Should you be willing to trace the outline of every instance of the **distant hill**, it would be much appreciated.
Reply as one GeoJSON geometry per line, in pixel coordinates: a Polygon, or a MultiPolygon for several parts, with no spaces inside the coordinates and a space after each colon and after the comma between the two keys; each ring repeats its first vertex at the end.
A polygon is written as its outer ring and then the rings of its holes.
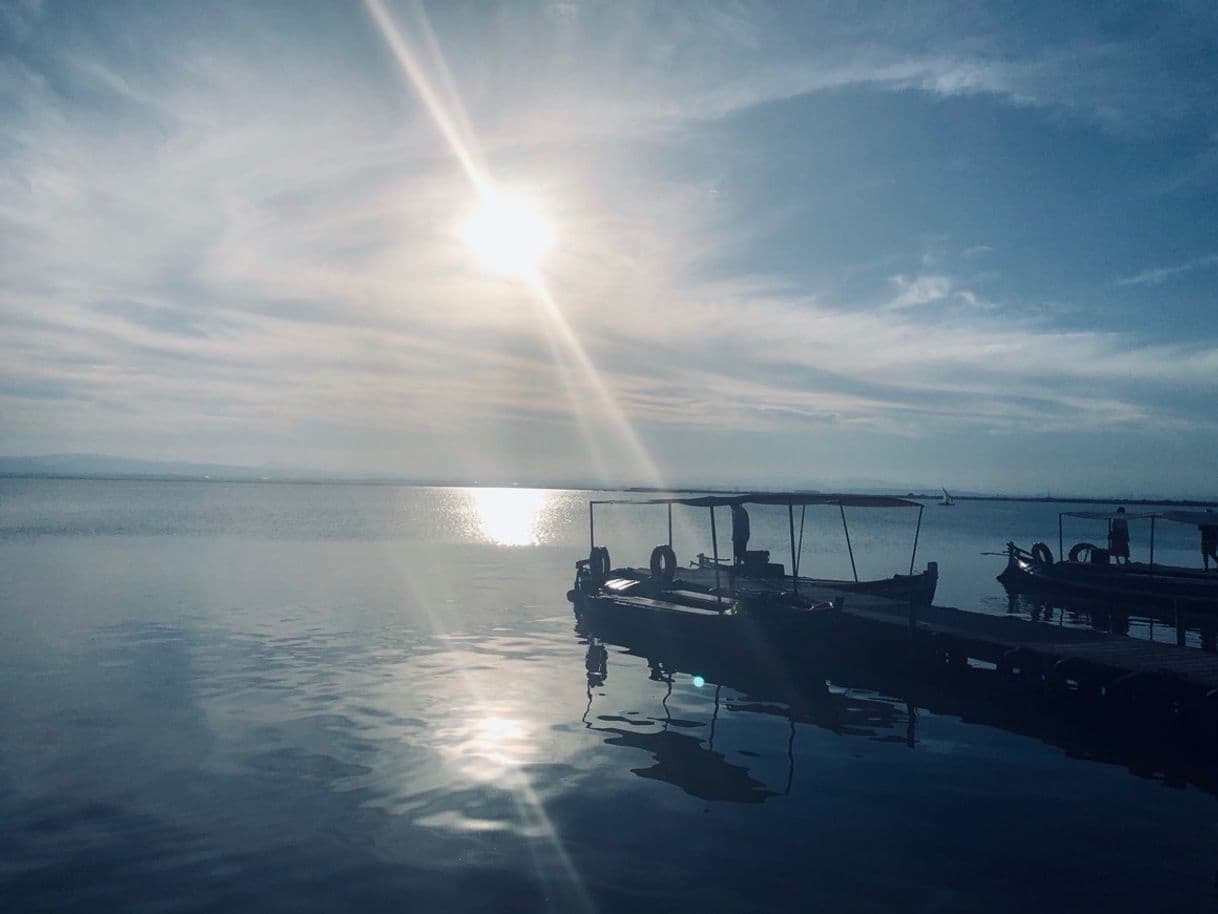
{"type": "Polygon", "coordinates": [[[0,476],[86,476],[158,478],[222,478],[231,479],[298,478],[302,475],[299,471],[214,464],[134,459],[95,454],[57,454],[34,456],[0,457],[0,476]]]}
{"type": "Polygon", "coordinates": [[[272,464],[250,466],[137,459],[98,454],[55,454],[31,456],[0,456],[0,477],[85,478],[167,480],[260,481],[310,483],[332,482],[337,483],[457,486],[533,486],[545,488],[588,489],[596,486],[579,480],[499,479],[466,480],[447,478],[420,478],[399,474],[347,473],[272,464]]]}
{"type": "MultiPolygon", "coordinates": [[[[943,491],[937,487],[885,485],[874,479],[855,479],[834,484],[782,483],[778,481],[762,485],[734,485],[726,481],[676,482],[662,490],[623,482],[616,485],[575,478],[501,478],[463,479],[428,477],[411,477],[405,474],[371,474],[345,473],[279,465],[247,466],[136,459],[97,454],[55,454],[31,456],[0,456],[0,477],[89,478],[165,480],[207,480],[245,482],[266,481],[271,482],[381,484],[437,486],[535,487],[557,489],[648,492],[812,491],[899,495],[924,501],[938,501],[943,491]]],[[[1127,504],[1161,504],[1218,506],[1218,497],[1106,497],[1061,495],[1001,494],[961,490],[951,492],[957,501],[1022,501],[1127,504]]]]}

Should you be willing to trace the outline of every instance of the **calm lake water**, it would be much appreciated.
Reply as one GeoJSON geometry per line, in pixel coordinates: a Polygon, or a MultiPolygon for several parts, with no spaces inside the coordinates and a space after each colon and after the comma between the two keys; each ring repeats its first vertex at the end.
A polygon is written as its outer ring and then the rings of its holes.
{"type": "MultiPolygon", "coordinates": [[[[868,681],[820,682],[821,690],[774,691],[744,670],[719,676],[610,643],[601,648],[576,631],[566,595],[576,559],[587,555],[587,492],[161,482],[0,480],[0,911],[560,911],[1199,911],[1217,906],[1218,800],[1177,773],[1103,752],[1059,727],[981,710],[955,716],[868,681]]],[[[1004,541],[1056,543],[1058,505],[966,501],[925,510],[917,563],[940,562],[939,603],[998,613],[1013,611],[996,581],[1004,541]]],[[[907,570],[916,511],[848,513],[860,576],[907,570]]],[[[596,529],[618,563],[641,564],[666,534],[663,507],[601,510],[596,529]]],[[[808,511],[802,572],[850,576],[838,514],[808,511]]],[[[711,548],[705,512],[678,512],[674,542],[681,563],[711,548]]],[[[785,512],[754,509],[752,544],[787,562],[785,512]]],[[[1159,529],[1155,557],[1196,565],[1195,529],[1159,529]]],[[[1102,531],[1076,520],[1065,540],[1103,542],[1102,531]]],[[[1133,526],[1135,557],[1144,556],[1148,533],[1133,526]]],[[[719,541],[731,543],[725,511],[719,541]]]]}

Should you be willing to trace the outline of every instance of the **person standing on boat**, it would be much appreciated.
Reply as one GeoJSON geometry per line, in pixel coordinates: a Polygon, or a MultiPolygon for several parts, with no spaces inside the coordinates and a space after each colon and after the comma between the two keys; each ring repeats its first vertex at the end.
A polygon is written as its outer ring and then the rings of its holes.
{"type": "MultiPolygon", "coordinates": [[[[1218,517],[1214,517],[1214,521],[1198,525],[1201,537],[1201,550],[1203,558],[1204,569],[1208,574],[1210,558],[1214,558],[1216,569],[1218,569],[1218,517]]],[[[1211,513],[1209,508],[1206,513],[1211,513]]]]}
{"type": "Polygon", "coordinates": [[[1130,564],[1129,551],[1129,544],[1130,540],[1128,524],[1125,515],[1125,508],[1122,506],[1117,508],[1115,517],[1111,520],[1109,536],[1109,553],[1118,565],[1122,556],[1126,565],[1130,564]]]}
{"type": "Polygon", "coordinates": [[[731,504],[733,556],[734,564],[739,565],[744,564],[748,540],[750,536],[750,521],[748,513],[741,504],[731,504]]]}

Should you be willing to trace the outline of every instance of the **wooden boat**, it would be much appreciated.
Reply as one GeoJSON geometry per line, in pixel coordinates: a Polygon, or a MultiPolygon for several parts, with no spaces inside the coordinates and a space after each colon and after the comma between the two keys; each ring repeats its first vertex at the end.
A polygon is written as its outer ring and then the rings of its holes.
{"type": "Polygon", "coordinates": [[[941,506],[955,506],[955,500],[944,487],[941,491],[943,492],[943,496],[941,500],[938,504],[941,506]]]}
{"type": "MultiPolygon", "coordinates": [[[[896,574],[886,578],[860,580],[812,578],[799,576],[797,586],[805,588],[827,588],[845,593],[863,593],[918,605],[928,605],[932,602],[937,585],[937,562],[929,562],[925,571],[914,574],[896,574]]],[[[778,571],[766,570],[763,566],[773,564],[768,562],[768,553],[762,553],[762,559],[748,559],[740,566],[734,566],[722,559],[717,563],[722,575],[731,576],[740,586],[763,587],[769,582],[780,588],[791,582],[782,565],[773,565],[778,571]]],[[[699,554],[696,559],[696,566],[678,572],[682,580],[710,585],[716,562],[712,557],[699,554]]]]}
{"type": "Polygon", "coordinates": [[[593,500],[589,505],[591,551],[588,558],[577,561],[574,588],[567,594],[583,618],[610,617],[617,624],[634,624],[657,636],[727,641],[738,644],[799,642],[813,637],[834,601],[851,592],[871,593],[917,603],[930,603],[937,583],[937,564],[930,562],[925,572],[912,574],[923,505],[909,500],[877,496],[809,495],[798,493],[753,493],[747,494],[624,500],[593,500]],[[872,581],[859,581],[845,518],[845,507],[915,507],[919,512],[909,573],[872,581]],[[720,559],[714,513],[717,508],[746,505],[774,505],[787,507],[791,553],[791,574],[780,564],[770,562],[766,551],[746,551],[743,562],[736,564],[720,559]],[[668,541],[654,548],[648,568],[612,566],[606,546],[596,544],[595,508],[604,504],[666,505],[668,509],[668,541]],[[854,578],[835,580],[801,577],[798,573],[806,508],[819,505],[837,506],[842,516],[854,578]],[[675,505],[709,510],[713,556],[699,555],[689,568],[678,568],[672,545],[672,510],[675,505]],[[794,508],[801,508],[797,540],[794,508]],[[826,601],[826,591],[835,595],[826,601]]]}
{"type": "Polygon", "coordinates": [[[1149,520],[1151,533],[1149,563],[1111,564],[1109,550],[1087,542],[1077,543],[1066,553],[1062,531],[1064,517],[1106,521],[1111,525],[1118,515],[1104,512],[1060,512],[1059,517],[1059,558],[1055,560],[1051,549],[1043,542],[1035,543],[1029,551],[1009,541],[1006,546],[1007,566],[997,578],[1010,593],[1083,598],[1113,605],[1128,606],[1144,605],[1193,611],[1218,611],[1218,573],[1208,573],[1201,569],[1155,563],[1154,557],[1154,533],[1156,522],[1162,520],[1199,526],[1218,522],[1218,516],[1210,512],[1186,511],[1119,515],[1126,520],[1149,520]]]}

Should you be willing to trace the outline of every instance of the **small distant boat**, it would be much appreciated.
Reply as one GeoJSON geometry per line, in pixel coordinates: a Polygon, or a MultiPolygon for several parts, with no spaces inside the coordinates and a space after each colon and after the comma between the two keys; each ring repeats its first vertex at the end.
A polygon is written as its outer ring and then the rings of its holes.
{"type": "Polygon", "coordinates": [[[1099,512],[1060,512],[1059,517],[1059,555],[1056,561],[1049,546],[1040,541],[1026,551],[1012,542],[1006,544],[1007,568],[997,577],[1009,593],[1037,594],[1067,598],[1082,598],[1114,605],[1144,605],[1207,612],[1218,611],[1218,574],[1208,574],[1201,569],[1155,563],[1154,536],[1156,520],[1166,520],[1200,527],[1214,524],[1218,516],[1209,512],[1169,511],[1160,513],[1122,514],[1099,512]],[[1076,543],[1065,555],[1062,521],[1066,517],[1112,522],[1118,518],[1150,521],[1149,563],[1111,564],[1109,550],[1087,542],[1076,543]]]}
{"type": "Polygon", "coordinates": [[[943,496],[941,500],[938,504],[941,506],[954,506],[955,500],[945,488],[943,490],[942,488],[943,496]]]}

